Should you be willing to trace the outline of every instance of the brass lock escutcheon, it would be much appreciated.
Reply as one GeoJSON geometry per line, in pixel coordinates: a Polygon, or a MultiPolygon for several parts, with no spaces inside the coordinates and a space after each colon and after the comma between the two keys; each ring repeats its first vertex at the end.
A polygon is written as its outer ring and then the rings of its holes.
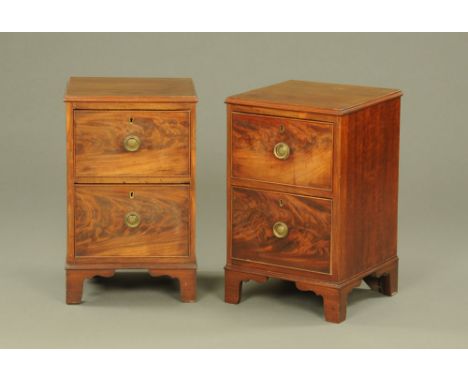
{"type": "Polygon", "coordinates": [[[285,143],[284,142],[280,142],[276,144],[273,151],[275,157],[281,160],[284,160],[288,158],[290,154],[290,150],[289,146],[285,143]]]}
{"type": "Polygon", "coordinates": [[[279,221],[273,225],[273,232],[274,236],[280,239],[285,238],[288,234],[289,230],[287,225],[283,222],[279,221]]]}
{"type": "Polygon", "coordinates": [[[141,143],[140,138],[134,135],[128,135],[124,140],[124,147],[127,151],[132,152],[137,151],[140,147],[141,143]]]}
{"type": "Polygon", "coordinates": [[[131,228],[135,228],[139,226],[141,219],[139,214],[135,212],[130,212],[125,215],[125,223],[127,227],[131,228]]]}

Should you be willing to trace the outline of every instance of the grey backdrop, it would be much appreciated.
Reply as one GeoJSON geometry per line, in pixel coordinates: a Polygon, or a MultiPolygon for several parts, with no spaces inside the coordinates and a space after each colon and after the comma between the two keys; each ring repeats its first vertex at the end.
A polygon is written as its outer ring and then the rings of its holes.
{"type": "Polygon", "coordinates": [[[466,111],[468,107],[468,35],[462,34],[0,34],[0,261],[0,347],[466,347],[468,343],[468,294],[465,287],[468,267],[467,232],[468,169],[466,111]],[[248,283],[244,289],[244,302],[237,306],[224,304],[222,270],[225,260],[225,96],[289,79],[296,79],[398,88],[403,89],[401,139],[399,226],[400,293],[391,299],[361,288],[351,294],[347,321],[339,326],[323,322],[320,297],[297,291],[290,284],[274,280],[262,285],[248,283]],[[193,77],[199,97],[197,144],[198,185],[197,252],[199,267],[199,301],[195,304],[179,303],[177,283],[167,279],[151,279],[146,274],[122,273],[107,281],[86,282],[83,306],[64,305],[65,214],[65,123],[63,97],[66,80],[70,76],[157,76],[193,77]]]}

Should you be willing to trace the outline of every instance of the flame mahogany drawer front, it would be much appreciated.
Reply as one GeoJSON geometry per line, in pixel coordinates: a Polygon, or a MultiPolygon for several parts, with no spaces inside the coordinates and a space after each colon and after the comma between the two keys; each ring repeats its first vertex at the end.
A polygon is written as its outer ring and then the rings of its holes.
{"type": "Polygon", "coordinates": [[[372,289],[390,296],[397,292],[398,271],[397,242],[397,215],[400,99],[402,94],[399,90],[301,81],[287,81],[282,83],[236,95],[227,98],[228,155],[227,178],[228,201],[227,206],[227,261],[225,269],[225,302],[240,303],[242,282],[250,280],[263,282],[270,278],[277,278],[294,282],[298,289],[313,292],[323,298],[325,319],[331,322],[340,322],[345,319],[348,294],[363,281],[372,289]]]}
{"type": "Polygon", "coordinates": [[[189,231],[190,202],[189,187],[185,185],[171,186],[172,185],[137,186],[123,185],[117,186],[77,185],[75,191],[76,198],[75,215],[75,256],[136,257],[187,257],[189,253],[189,231]]]}
{"type": "Polygon", "coordinates": [[[84,280],[97,276],[111,277],[118,269],[145,269],[153,276],[170,276],[179,280],[182,302],[194,301],[196,297],[195,218],[195,118],[197,97],[191,79],[163,78],[108,78],[72,77],[68,83],[65,99],[67,107],[67,142],[68,236],[66,269],[67,283],[66,301],[70,304],[81,303],[84,280]]]}
{"type": "Polygon", "coordinates": [[[265,116],[254,114],[232,113],[232,177],[245,178],[268,182],[326,189],[331,189],[333,141],[332,124],[305,120],[265,116]]]}
{"type": "Polygon", "coordinates": [[[283,193],[262,191],[240,188],[232,188],[232,254],[233,258],[259,263],[276,265],[288,268],[310,270],[329,274],[330,268],[331,201],[327,199],[315,198],[283,193]]]}
{"type": "Polygon", "coordinates": [[[75,169],[77,177],[158,177],[190,176],[190,113],[186,111],[140,111],[136,110],[122,111],[99,111],[79,110],[74,112],[75,134],[75,169]]]}

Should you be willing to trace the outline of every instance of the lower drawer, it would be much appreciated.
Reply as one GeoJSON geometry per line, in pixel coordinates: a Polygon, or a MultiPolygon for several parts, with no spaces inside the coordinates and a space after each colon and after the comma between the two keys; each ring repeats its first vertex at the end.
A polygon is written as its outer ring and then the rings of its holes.
{"type": "Polygon", "coordinates": [[[119,185],[75,185],[75,257],[172,257],[189,256],[190,208],[190,190],[188,185],[153,185],[149,186],[119,185]]]}
{"type": "Polygon", "coordinates": [[[332,201],[328,199],[300,196],[291,194],[242,188],[232,188],[232,258],[242,260],[285,267],[324,273],[330,273],[331,216],[332,206],[332,201]]]}

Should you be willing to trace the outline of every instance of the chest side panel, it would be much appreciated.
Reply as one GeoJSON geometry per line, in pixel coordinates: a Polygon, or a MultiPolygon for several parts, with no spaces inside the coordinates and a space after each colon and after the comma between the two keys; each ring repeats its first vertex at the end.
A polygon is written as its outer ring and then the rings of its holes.
{"type": "Polygon", "coordinates": [[[344,117],[342,128],[340,200],[340,273],[345,277],[352,276],[380,264],[397,255],[397,210],[398,188],[399,144],[400,110],[400,98],[375,105],[344,117]]]}

